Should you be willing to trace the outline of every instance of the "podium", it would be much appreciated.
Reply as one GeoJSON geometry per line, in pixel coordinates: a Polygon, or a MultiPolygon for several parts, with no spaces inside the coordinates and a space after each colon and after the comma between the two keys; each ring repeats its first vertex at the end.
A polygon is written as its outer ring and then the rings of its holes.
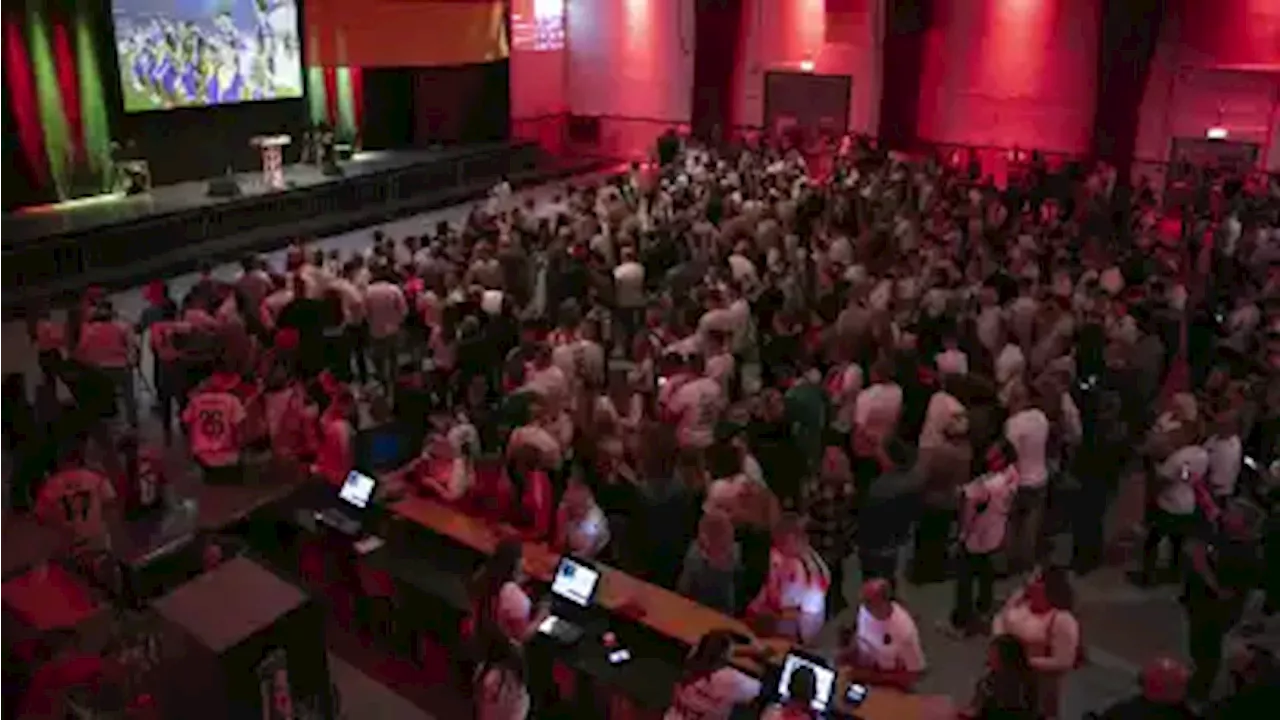
{"type": "Polygon", "coordinates": [[[291,137],[285,133],[279,135],[259,136],[253,137],[250,143],[261,151],[263,179],[266,188],[277,190],[282,190],[286,188],[283,171],[282,148],[291,143],[291,137]]]}

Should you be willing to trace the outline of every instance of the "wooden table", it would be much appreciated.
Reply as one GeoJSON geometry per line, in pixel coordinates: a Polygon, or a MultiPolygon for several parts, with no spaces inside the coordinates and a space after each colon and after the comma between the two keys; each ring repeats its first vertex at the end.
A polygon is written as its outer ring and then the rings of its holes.
{"type": "MultiPolygon", "coordinates": [[[[693,647],[706,632],[718,629],[730,630],[754,639],[772,652],[763,662],[753,657],[735,656],[734,666],[759,678],[768,676],[766,663],[780,660],[794,645],[789,639],[760,639],[741,621],[713,610],[668,590],[645,582],[601,563],[596,563],[602,574],[598,602],[607,610],[633,618],[661,634],[693,647]],[[630,613],[632,606],[641,609],[643,614],[630,613]]],[[[392,506],[392,513],[484,553],[491,553],[504,535],[488,523],[430,499],[409,496],[392,506]]],[[[859,708],[844,707],[843,699],[849,682],[848,673],[842,672],[837,683],[837,709],[866,719],[923,720],[951,719],[954,715],[951,700],[944,696],[915,695],[888,687],[873,687],[859,708]]],[[[524,547],[524,566],[529,575],[543,581],[550,581],[561,554],[543,543],[525,542],[524,547]]]]}

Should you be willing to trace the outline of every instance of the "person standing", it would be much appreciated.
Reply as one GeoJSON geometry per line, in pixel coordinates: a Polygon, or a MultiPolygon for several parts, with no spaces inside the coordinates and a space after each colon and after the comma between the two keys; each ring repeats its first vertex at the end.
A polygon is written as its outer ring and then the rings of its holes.
{"type": "Polygon", "coordinates": [[[376,273],[375,279],[365,291],[365,307],[371,350],[374,360],[374,371],[389,395],[395,383],[401,329],[408,312],[408,304],[402,289],[395,283],[389,271],[383,270],[376,273]]]}
{"type": "Polygon", "coordinates": [[[1063,682],[1067,674],[1079,665],[1083,657],[1079,622],[1073,613],[1074,595],[1065,568],[1049,567],[1034,575],[1029,583],[1009,600],[994,620],[992,626],[992,635],[1011,634],[1021,642],[1029,658],[1030,665],[1037,675],[1040,716],[1046,720],[1054,720],[1059,716],[1063,682]]]}
{"type": "Polygon", "coordinates": [[[816,478],[803,486],[801,508],[808,519],[808,531],[811,544],[823,559],[831,572],[831,587],[827,600],[828,610],[832,616],[838,615],[847,604],[844,594],[844,566],[853,549],[854,528],[848,517],[856,508],[857,496],[856,486],[848,457],[840,446],[828,445],[816,478]]]}
{"type": "Polygon", "coordinates": [[[954,606],[950,618],[953,629],[959,633],[973,633],[977,625],[992,609],[995,571],[993,557],[1004,546],[1009,515],[1019,480],[1011,449],[1007,443],[1000,443],[989,450],[986,458],[988,473],[960,489],[961,501],[960,540],[961,548],[954,606]],[[976,605],[973,592],[975,581],[977,585],[976,605]]]}
{"type": "Polygon", "coordinates": [[[1019,486],[1010,518],[1008,550],[1010,570],[1023,570],[1031,567],[1036,560],[1041,543],[1041,534],[1047,499],[1048,471],[1046,454],[1050,424],[1046,413],[1032,404],[1029,392],[1024,385],[1015,384],[1009,388],[1007,404],[1010,416],[1005,424],[1004,437],[1016,452],[1019,486]]]}
{"type": "Polygon", "coordinates": [[[1171,564],[1176,578],[1182,565],[1184,539],[1189,535],[1196,520],[1196,500],[1195,485],[1203,480],[1209,469],[1209,453],[1204,447],[1192,440],[1159,463],[1155,470],[1155,498],[1147,518],[1147,533],[1143,548],[1141,579],[1143,584],[1151,584],[1155,581],[1157,558],[1162,541],[1168,537],[1172,546],[1171,564]]]}
{"type": "Polygon", "coordinates": [[[81,328],[75,357],[84,365],[96,371],[110,380],[114,391],[122,395],[127,420],[130,426],[136,429],[138,425],[138,404],[134,379],[134,373],[138,355],[137,338],[130,326],[117,318],[110,303],[103,301],[94,307],[89,320],[81,328]]]}
{"type": "Polygon", "coordinates": [[[1237,507],[1230,507],[1220,516],[1218,528],[1209,530],[1192,539],[1188,552],[1189,566],[1183,595],[1189,631],[1189,652],[1195,667],[1189,686],[1189,694],[1193,699],[1208,700],[1217,679],[1223,654],[1222,643],[1224,635],[1237,623],[1243,611],[1247,592],[1257,585],[1260,570],[1258,552],[1242,511],[1237,507]]]}

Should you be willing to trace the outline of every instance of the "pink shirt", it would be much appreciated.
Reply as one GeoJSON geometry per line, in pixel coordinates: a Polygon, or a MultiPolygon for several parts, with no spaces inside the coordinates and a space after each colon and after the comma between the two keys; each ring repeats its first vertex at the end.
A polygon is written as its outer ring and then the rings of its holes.
{"type": "Polygon", "coordinates": [[[114,321],[96,321],[87,323],[82,328],[77,351],[78,358],[87,365],[103,368],[126,368],[134,354],[134,341],[131,329],[122,322],[114,321]]]}
{"type": "Polygon", "coordinates": [[[998,550],[1004,544],[1008,517],[1018,485],[1019,479],[1016,468],[1011,467],[1003,471],[986,475],[975,480],[962,488],[964,503],[962,510],[961,535],[966,551],[976,554],[986,554],[998,550]]]}
{"type": "Polygon", "coordinates": [[[350,424],[343,417],[323,419],[321,430],[321,436],[316,455],[315,472],[333,484],[338,485],[344,481],[354,466],[351,438],[352,432],[350,424]]]}
{"type": "Polygon", "coordinates": [[[375,282],[369,286],[364,297],[371,338],[386,338],[398,332],[407,315],[408,307],[403,291],[396,285],[386,282],[375,282]]]}

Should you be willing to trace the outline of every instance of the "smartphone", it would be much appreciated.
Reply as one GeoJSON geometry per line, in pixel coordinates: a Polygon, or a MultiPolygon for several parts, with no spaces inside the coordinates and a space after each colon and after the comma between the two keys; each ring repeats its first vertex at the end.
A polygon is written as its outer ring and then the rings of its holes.
{"type": "Polygon", "coordinates": [[[608,656],[610,663],[614,665],[618,665],[628,661],[631,659],[631,655],[628,649],[623,648],[612,651],[608,656]]]}
{"type": "Polygon", "coordinates": [[[1246,455],[1243,459],[1243,464],[1252,470],[1258,471],[1259,467],[1257,462],[1254,458],[1246,455]]]}
{"type": "Polygon", "coordinates": [[[548,616],[539,624],[538,631],[543,634],[551,634],[553,631],[559,619],[554,616],[548,616]]]}
{"type": "Polygon", "coordinates": [[[852,683],[848,685],[845,694],[845,701],[849,706],[857,707],[865,701],[869,691],[867,686],[859,683],[852,683]]]}

